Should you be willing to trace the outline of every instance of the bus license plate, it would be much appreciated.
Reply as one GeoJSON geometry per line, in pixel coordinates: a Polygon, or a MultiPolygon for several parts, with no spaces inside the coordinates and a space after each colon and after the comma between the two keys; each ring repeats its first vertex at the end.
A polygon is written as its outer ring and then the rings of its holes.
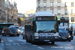
{"type": "Polygon", "coordinates": [[[54,36],[54,33],[47,33],[47,36],[54,36]]]}
{"type": "Polygon", "coordinates": [[[51,41],[49,40],[43,40],[46,41],[51,41]]]}
{"type": "Polygon", "coordinates": [[[68,39],[64,37],[63,37],[63,39],[68,39]]]}
{"type": "Polygon", "coordinates": [[[40,33],[40,36],[54,36],[54,33],[40,33]]]}
{"type": "Polygon", "coordinates": [[[62,38],[64,39],[68,39],[67,38],[63,36],[62,38]]]}

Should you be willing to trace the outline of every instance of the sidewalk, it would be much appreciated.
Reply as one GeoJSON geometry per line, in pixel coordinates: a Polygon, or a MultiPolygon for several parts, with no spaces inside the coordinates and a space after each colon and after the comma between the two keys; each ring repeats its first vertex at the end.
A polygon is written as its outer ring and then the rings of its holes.
{"type": "Polygon", "coordinates": [[[4,47],[2,43],[0,43],[0,50],[4,50],[4,47]]]}
{"type": "MultiPolygon", "coordinates": [[[[0,46],[0,50],[5,50],[4,47],[3,40],[1,40],[0,46]]],[[[0,39],[2,37],[0,34],[0,39]]]]}

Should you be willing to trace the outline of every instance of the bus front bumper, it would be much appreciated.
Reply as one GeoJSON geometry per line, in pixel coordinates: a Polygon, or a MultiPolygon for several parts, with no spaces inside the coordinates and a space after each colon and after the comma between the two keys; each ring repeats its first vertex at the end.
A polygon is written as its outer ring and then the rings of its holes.
{"type": "Polygon", "coordinates": [[[34,41],[35,41],[39,42],[37,41],[44,42],[50,42],[54,41],[59,40],[59,37],[57,37],[53,36],[49,37],[44,36],[46,37],[40,37],[36,36],[35,38],[34,36],[34,41]]]}

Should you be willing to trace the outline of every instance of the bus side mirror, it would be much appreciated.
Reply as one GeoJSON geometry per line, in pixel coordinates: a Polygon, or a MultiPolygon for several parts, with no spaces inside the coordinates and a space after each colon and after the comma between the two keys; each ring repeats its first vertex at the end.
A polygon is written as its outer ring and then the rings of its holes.
{"type": "Polygon", "coordinates": [[[34,31],[33,25],[31,28],[32,31],[34,31]]]}

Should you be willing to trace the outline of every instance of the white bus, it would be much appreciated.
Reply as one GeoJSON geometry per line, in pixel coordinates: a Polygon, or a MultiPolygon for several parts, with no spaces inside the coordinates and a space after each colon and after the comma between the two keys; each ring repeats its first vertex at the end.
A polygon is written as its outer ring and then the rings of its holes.
{"type": "Polygon", "coordinates": [[[27,42],[34,42],[32,43],[37,42],[52,42],[50,43],[54,44],[55,40],[59,38],[58,27],[57,18],[58,17],[54,16],[54,14],[47,12],[38,12],[34,14],[35,15],[30,16],[28,20],[25,21],[25,29],[23,35],[23,39],[26,39],[27,42]]]}

